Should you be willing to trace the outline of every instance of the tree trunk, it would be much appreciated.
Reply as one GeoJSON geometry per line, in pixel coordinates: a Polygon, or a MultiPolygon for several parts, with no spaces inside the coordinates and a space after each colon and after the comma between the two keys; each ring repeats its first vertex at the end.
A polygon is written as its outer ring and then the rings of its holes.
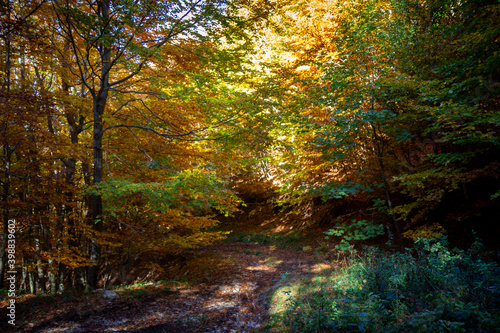
{"type": "Polygon", "coordinates": [[[54,271],[55,267],[54,266],[54,260],[50,259],[48,261],[48,273],[49,287],[50,289],[48,290],[52,293],[56,293],[57,292],[57,288],[56,275],[54,271]]]}
{"type": "Polygon", "coordinates": [[[36,294],[36,286],[35,282],[34,273],[29,271],[28,273],[29,283],[29,290],[31,294],[36,294]]]}
{"type": "Polygon", "coordinates": [[[28,271],[26,267],[25,261],[23,258],[22,263],[22,279],[20,284],[19,287],[20,290],[26,292],[28,288],[28,283],[27,285],[28,277],[28,271]]]}
{"type": "Polygon", "coordinates": [[[374,137],[374,141],[376,148],[376,154],[380,169],[381,175],[383,181],[386,199],[386,203],[390,213],[397,234],[399,245],[402,246],[402,237],[399,222],[396,216],[393,212],[392,201],[390,191],[389,183],[387,179],[387,175],[385,170],[385,166],[383,160],[383,153],[381,145],[380,137],[377,133],[377,129],[373,123],[371,123],[371,127],[373,132],[374,137]]]}
{"type": "MultiPolygon", "coordinates": [[[[109,73],[111,68],[110,55],[110,47],[104,43],[100,45],[99,49],[102,65],[100,81],[100,90],[94,93],[93,106],[93,114],[94,118],[93,129],[94,171],[93,176],[94,176],[93,183],[95,185],[99,184],[102,180],[103,155],[102,144],[102,133],[103,127],[102,118],[105,108],[108,96],[109,86],[109,73]]],[[[101,256],[101,245],[93,238],[90,248],[90,258],[93,264],[89,267],[87,280],[88,288],[93,289],[97,288],[99,267],[101,256]]],[[[92,215],[93,229],[97,234],[101,232],[103,227],[102,204],[102,197],[97,194],[92,194],[91,198],[92,208],[92,215]]],[[[109,20],[109,14],[110,0],[98,2],[99,12],[105,23],[109,20]]],[[[109,37],[109,28],[104,29],[103,37],[109,37]]]]}
{"type": "Polygon", "coordinates": [[[46,292],[45,277],[44,271],[42,267],[42,263],[43,264],[41,259],[37,259],[37,282],[39,289],[41,293],[45,293],[46,292]]]}
{"type": "MultiPolygon", "coordinates": [[[[93,143],[94,155],[93,184],[95,185],[99,184],[102,180],[103,155],[102,146],[102,117],[107,97],[107,90],[100,93],[94,100],[94,122],[93,143]]],[[[92,238],[90,246],[90,258],[93,264],[88,270],[88,284],[87,289],[94,289],[97,287],[99,266],[101,257],[101,245],[92,238]]],[[[98,194],[91,194],[92,220],[92,229],[96,232],[95,237],[98,237],[103,228],[102,203],[102,197],[98,194]]]]}
{"type": "Polygon", "coordinates": [[[65,269],[64,265],[60,264],[62,263],[60,261],[58,264],[58,288],[57,292],[60,294],[62,294],[65,290],[65,269]]]}

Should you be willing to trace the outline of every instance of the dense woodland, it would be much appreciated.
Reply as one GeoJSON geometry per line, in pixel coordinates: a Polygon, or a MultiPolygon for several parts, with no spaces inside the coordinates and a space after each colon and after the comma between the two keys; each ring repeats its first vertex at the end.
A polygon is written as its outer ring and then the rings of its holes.
{"type": "Polygon", "coordinates": [[[158,258],[181,256],[183,251],[223,239],[228,233],[217,228],[218,221],[245,207],[244,188],[267,183],[275,211],[324,213],[303,226],[325,231],[337,250],[348,250],[369,239],[392,239],[395,251],[410,246],[418,237],[434,238],[446,235],[453,245],[467,249],[479,236],[489,250],[498,250],[500,217],[500,5],[497,0],[311,0],[210,0],[206,1],[78,0],[2,0],[0,7],[0,194],[2,225],[0,255],[0,289],[6,289],[8,220],[15,220],[17,284],[22,292],[38,293],[101,288],[110,269],[129,269],[135,262],[159,271],[158,258]],[[236,179],[243,180],[239,193],[233,186],[236,179]]]}

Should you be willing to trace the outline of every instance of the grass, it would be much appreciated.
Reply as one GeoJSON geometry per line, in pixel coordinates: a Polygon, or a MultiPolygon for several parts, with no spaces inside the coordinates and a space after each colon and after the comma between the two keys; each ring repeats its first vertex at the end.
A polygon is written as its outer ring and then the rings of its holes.
{"type": "Polygon", "coordinates": [[[251,232],[247,233],[229,234],[225,240],[227,242],[256,243],[260,245],[274,245],[278,248],[282,249],[292,247],[297,248],[295,249],[300,250],[303,248],[299,245],[304,239],[303,235],[299,233],[281,234],[273,234],[266,232],[251,232]]]}
{"type": "Polygon", "coordinates": [[[481,252],[479,242],[470,251],[448,250],[446,240],[438,241],[420,241],[413,253],[389,253],[371,248],[358,258],[351,260],[334,274],[328,275],[318,275],[311,279],[288,281],[284,275],[283,286],[275,291],[271,299],[270,318],[262,331],[269,332],[496,332],[500,324],[500,278],[498,265],[484,261],[479,254],[481,252]]]}
{"type": "Polygon", "coordinates": [[[113,291],[118,292],[120,297],[131,298],[138,298],[152,294],[158,293],[158,290],[170,289],[167,281],[160,280],[162,281],[139,281],[132,284],[127,285],[113,288],[113,291]]]}
{"type": "Polygon", "coordinates": [[[266,265],[273,266],[281,263],[283,262],[279,259],[275,257],[268,257],[264,260],[264,264],[266,265]]]}

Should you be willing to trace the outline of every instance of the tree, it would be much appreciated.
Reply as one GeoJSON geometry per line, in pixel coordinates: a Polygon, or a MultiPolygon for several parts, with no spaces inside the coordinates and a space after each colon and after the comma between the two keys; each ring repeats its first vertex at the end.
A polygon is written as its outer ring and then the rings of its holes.
{"type": "MultiPolygon", "coordinates": [[[[2,221],[0,259],[0,289],[4,282],[4,275],[8,262],[10,270],[14,270],[13,261],[7,260],[6,252],[8,231],[7,227],[9,221],[15,221],[18,226],[24,224],[24,215],[43,210],[43,206],[36,203],[32,205],[22,200],[26,198],[32,202],[32,193],[24,188],[25,182],[29,180],[36,182],[40,181],[47,174],[34,177],[44,166],[43,150],[54,144],[53,137],[47,136],[44,120],[50,117],[53,112],[53,104],[50,97],[38,86],[29,84],[30,76],[28,58],[39,53],[43,48],[43,32],[30,22],[30,18],[40,7],[41,3],[16,3],[4,2],[1,7],[2,23],[0,30],[0,35],[2,48],[1,71],[2,86],[0,90],[0,95],[2,106],[0,117],[0,129],[2,144],[1,172],[2,176],[1,184],[2,188],[2,221]]],[[[21,254],[24,247],[20,243],[16,249],[21,254]]],[[[29,247],[25,243],[24,248],[29,247]]]]}
{"type": "MultiPolygon", "coordinates": [[[[432,1],[423,6],[415,1],[393,2],[394,22],[390,35],[393,42],[393,53],[397,55],[396,68],[400,75],[382,84],[383,98],[398,115],[399,126],[414,137],[408,153],[417,159],[408,172],[399,174],[400,191],[412,199],[394,210],[412,224],[414,229],[423,226],[423,230],[437,220],[448,229],[456,229],[462,224],[461,230],[482,229],[491,217],[489,212],[495,204],[495,194],[498,190],[498,139],[495,134],[498,129],[498,96],[499,90],[495,88],[498,77],[498,45],[493,41],[499,30],[493,22],[498,19],[499,9],[498,3],[493,1],[448,1],[444,2],[432,1]],[[460,208],[447,206],[450,200],[463,203],[460,208]],[[477,187],[483,188],[483,195],[475,191],[477,187]],[[427,141],[427,148],[421,145],[427,141]],[[476,217],[471,217],[472,210],[476,217]]],[[[419,232],[409,234],[417,237],[419,232]]]]}
{"type": "Polygon", "coordinates": [[[216,211],[231,212],[239,200],[226,189],[219,177],[228,175],[238,162],[229,156],[237,141],[231,136],[242,129],[238,124],[256,108],[247,91],[248,76],[243,76],[242,58],[252,45],[243,32],[244,23],[237,8],[225,2],[156,2],[100,1],[92,3],[77,1],[23,2],[9,8],[15,19],[4,19],[4,87],[15,87],[15,94],[3,94],[6,108],[2,120],[11,126],[2,127],[4,138],[4,221],[15,215],[19,222],[19,233],[25,240],[27,251],[21,250],[20,259],[23,272],[23,289],[44,290],[47,273],[51,291],[61,291],[69,285],[95,287],[102,247],[113,248],[126,246],[127,241],[147,239],[152,244],[131,249],[137,253],[190,247],[221,237],[219,233],[205,231],[215,222],[212,213],[216,211]],[[38,107],[28,120],[22,112],[38,107]],[[24,115],[14,122],[10,117],[18,113],[24,115]],[[81,270],[82,266],[89,266],[87,275],[81,270]],[[19,99],[24,94],[31,105],[19,99]],[[24,127],[31,129],[27,135],[21,132],[24,127]],[[18,200],[24,204],[11,209],[18,200]],[[205,193],[203,199],[196,191],[205,193]]]}
{"type": "MultiPolygon", "coordinates": [[[[451,221],[462,215],[468,215],[478,207],[470,207],[470,212],[449,214],[451,207],[442,207],[461,191],[467,199],[471,182],[497,179],[497,140],[495,136],[498,110],[496,83],[498,63],[496,45],[493,41],[498,32],[493,22],[498,15],[498,6],[495,2],[421,1],[377,1],[359,3],[330,1],[296,2],[282,11],[276,21],[282,22],[277,32],[283,42],[279,52],[288,60],[281,66],[285,101],[282,108],[289,117],[279,119],[281,127],[273,130],[283,148],[275,143],[274,157],[283,177],[288,179],[282,189],[297,203],[320,195],[325,200],[346,198],[366,201],[375,200],[375,211],[387,212],[394,223],[394,232],[405,231],[406,236],[442,233],[444,224],[451,228],[451,221]],[[387,209],[380,208],[382,195],[387,209]]],[[[495,205],[497,180],[488,185],[488,206],[495,205]]],[[[356,214],[346,213],[344,220],[350,222],[356,214]]]]}
{"type": "MultiPolygon", "coordinates": [[[[104,133],[113,139],[112,131],[126,129],[135,136],[134,130],[141,130],[147,135],[156,135],[168,140],[174,139],[193,140],[210,127],[197,123],[186,124],[180,127],[164,118],[162,113],[148,106],[151,101],[145,98],[167,101],[177,98],[159,85],[140,86],[144,77],[140,74],[147,73],[160,83],[166,70],[179,70],[171,67],[192,54],[202,57],[200,46],[207,46],[205,41],[210,32],[219,29],[229,17],[231,9],[227,3],[220,1],[182,1],[172,2],[112,1],[108,0],[91,3],[76,1],[53,1],[53,7],[58,25],[58,38],[69,44],[69,54],[59,48],[58,52],[68,57],[76,64],[76,68],[70,68],[71,75],[77,78],[86,95],[92,99],[93,159],[93,184],[98,186],[103,180],[103,171],[105,162],[104,133]],[[130,112],[138,112],[138,116],[130,117],[130,112]]],[[[93,229],[97,235],[103,231],[103,217],[102,198],[99,193],[92,192],[91,199],[93,229]]],[[[94,238],[90,251],[90,258],[95,265],[89,267],[88,283],[91,288],[96,287],[98,265],[100,258],[101,246],[94,238]]],[[[168,86],[168,77],[176,76],[181,82],[183,74],[178,72],[166,76],[168,86]]],[[[216,123],[209,128],[220,124],[216,123]]]]}

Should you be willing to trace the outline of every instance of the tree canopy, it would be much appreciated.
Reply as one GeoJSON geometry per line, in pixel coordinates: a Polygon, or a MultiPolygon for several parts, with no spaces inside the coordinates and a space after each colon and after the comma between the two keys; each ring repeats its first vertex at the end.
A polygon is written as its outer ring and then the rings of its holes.
{"type": "Polygon", "coordinates": [[[208,1],[52,0],[3,1],[0,8],[0,140],[2,147],[0,178],[2,222],[0,258],[0,281],[2,289],[8,259],[6,249],[9,221],[16,220],[16,264],[23,273],[22,288],[29,291],[62,291],[68,288],[96,288],[109,260],[127,265],[133,258],[154,258],[223,239],[224,233],[215,229],[218,214],[232,215],[243,202],[231,188],[230,178],[243,174],[272,181],[280,192],[277,204],[295,209],[305,202],[350,203],[326,221],[329,236],[343,236],[340,248],[350,245],[349,241],[391,233],[400,241],[460,231],[456,239],[466,238],[475,230],[493,230],[498,224],[497,210],[500,197],[499,27],[500,5],[497,1],[462,0],[276,1],[213,0],[208,1]]]}

